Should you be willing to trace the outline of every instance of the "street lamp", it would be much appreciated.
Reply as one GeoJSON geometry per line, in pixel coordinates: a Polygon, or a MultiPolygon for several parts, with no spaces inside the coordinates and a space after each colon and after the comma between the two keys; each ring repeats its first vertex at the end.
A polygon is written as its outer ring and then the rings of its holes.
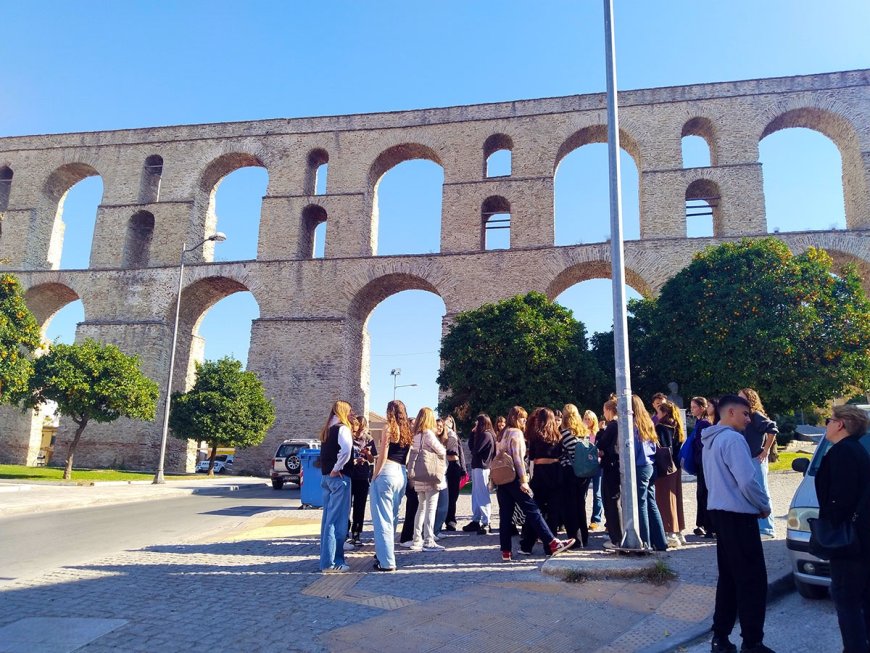
{"type": "Polygon", "coordinates": [[[182,244],[179,266],[178,289],[174,322],[166,392],[165,407],[158,467],[152,484],[165,484],[164,472],[165,454],[167,442],[168,428],[171,400],[171,392],[173,377],[181,299],[184,269],[184,255],[197,249],[208,242],[223,242],[228,237],[222,232],[216,232],[191,248],[186,248],[186,243],[182,244]]]}
{"type": "Polygon", "coordinates": [[[409,384],[397,384],[398,377],[401,375],[401,368],[395,368],[390,371],[390,373],[393,378],[393,399],[395,402],[396,396],[396,392],[397,388],[408,387],[417,387],[417,383],[409,384]]]}

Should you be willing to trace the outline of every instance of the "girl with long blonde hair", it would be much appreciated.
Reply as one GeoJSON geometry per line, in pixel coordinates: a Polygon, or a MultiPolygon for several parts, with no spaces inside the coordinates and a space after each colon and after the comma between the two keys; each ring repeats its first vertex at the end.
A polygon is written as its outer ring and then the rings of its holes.
{"type": "Polygon", "coordinates": [[[348,518],[350,510],[352,462],[351,457],[353,442],[351,429],[352,411],[349,403],[339,400],[334,403],[320,435],[323,501],[320,548],[320,570],[324,573],[337,573],[346,572],[350,569],[344,558],[344,544],[348,530],[348,518]]]}
{"type": "Polygon", "coordinates": [[[375,548],[375,557],[374,570],[387,572],[395,570],[394,534],[398,521],[399,508],[407,480],[406,463],[412,438],[405,406],[401,401],[395,400],[388,403],[386,411],[386,423],[379,441],[376,445],[378,454],[369,493],[375,548]]]}
{"type": "Polygon", "coordinates": [[[585,497],[590,484],[590,477],[580,478],[574,474],[574,461],[578,443],[589,440],[589,431],[575,404],[565,404],[562,410],[561,441],[562,452],[559,461],[559,492],[562,510],[560,519],[565,526],[567,534],[578,538],[574,548],[582,548],[588,546],[588,528],[586,520],[585,497]]]}
{"type": "MultiPolygon", "coordinates": [[[[441,551],[445,548],[436,542],[434,529],[439,491],[446,488],[446,480],[443,476],[434,482],[418,481],[413,481],[413,486],[418,498],[418,507],[414,519],[413,538],[410,542],[408,548],[412,551],[441,551]]],[[[414,435],[412,443],[412,449],[417,449],[421,456],[423,451],[427,450],[434,453],[443,459],[446,467],[446,448],[435,434],[436,420],[434,413],[431,408],[424,407],[419,412],[415,421],[414,435]]]]}
{"type": "Polygon", "coordinates": [[[638,502],[639,534],[643,544],[661,552],[667,549],[667,543],[661,516],[655,499],[655,467],[653,463],[658,440],[653,422],[641,398],[632,394],[632,402],[634,437],[635,467],[638,502]]]}

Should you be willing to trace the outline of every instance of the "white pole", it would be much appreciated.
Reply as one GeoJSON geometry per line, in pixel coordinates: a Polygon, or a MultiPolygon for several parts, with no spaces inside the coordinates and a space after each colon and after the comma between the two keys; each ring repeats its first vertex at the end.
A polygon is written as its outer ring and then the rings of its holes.
{"type": "Polygon", "coordinates": [[[177,296],[168,375],[166,391],[164,417],[162,431],[158,467],[152,484],[165,484],[164,474],[165,454],[167,442],[168,432],[174,364],[177,342],[177,338],[184,270],[184,255],[186,251],[186,242],[182,247],[180,258],[177,296]]]}
{"type": "Polygon", "coordinates": [[[604,0],[608,129],[608,144],[610,180],[611,253],[612,263],[615,371],[621,475],[621,496],[623,527],[622,549],[643,549],[637,528],[638,515],[633,436],[633,414],[631,406],[631,392],[627,328],[623,234],[622,223],[620,153],[614,34],[613,9],[611,0],[604,0]]]}

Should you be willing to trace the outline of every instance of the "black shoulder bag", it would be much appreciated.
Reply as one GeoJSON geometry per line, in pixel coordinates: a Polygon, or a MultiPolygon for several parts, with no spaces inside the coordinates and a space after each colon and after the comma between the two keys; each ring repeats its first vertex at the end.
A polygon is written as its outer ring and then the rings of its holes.
{"type": "Polygon", "coordinates": [[[811,531],[809,546],[810,553],[817,557],[828,560],[861,557],[861,543],[857,533],[856,522],[870,495],[870,485],[867,486],[851,518],[844,522],[834,524],[827,519],[811,518],[808,521],[811,531]]]}

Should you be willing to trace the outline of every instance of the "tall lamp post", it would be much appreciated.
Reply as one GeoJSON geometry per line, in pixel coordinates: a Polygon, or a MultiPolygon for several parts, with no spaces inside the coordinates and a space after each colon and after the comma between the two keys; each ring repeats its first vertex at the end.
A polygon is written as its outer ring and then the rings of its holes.
{"type": "Polygon", "coordinates": [[[168,427],[171,403],[171,395],[177,339],[184,271],[184,257],[186,253],[194,251],[208,242],[222,242],[226,240],[226,235],[221,232],[216,232],[193,247],[187,248],[186,243],[182,245],[179,264],[178,289],[174,322],[166,392],[164,416],[161,439],[158,467],[152,484],[165,484],[164,471],[165,455],[167,443],[168,427]]]}
{"type": "Polygon", "coordinates": [[[605,52],[606,68],[608,144],[610,183],[611,252],[613,291],[615,372],[619,442],[622,478],[621,489],[623,528],[622,549],[636,551],[644,549],[638,531],[638,512],[633,439],[633,421],[627,328],[624,257],[619,150],[619,132],[613,11],[613,0],[604,0],[605,52]]]}

